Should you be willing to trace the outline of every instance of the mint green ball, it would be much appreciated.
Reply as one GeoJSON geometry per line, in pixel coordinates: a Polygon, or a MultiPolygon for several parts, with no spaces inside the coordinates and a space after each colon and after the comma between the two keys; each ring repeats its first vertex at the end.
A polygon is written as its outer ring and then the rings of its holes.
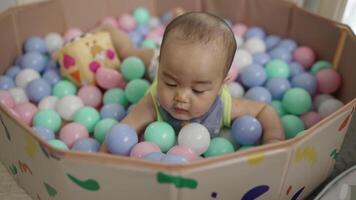
{"type": "Polygon", "coordinates": [[[94,131],[95,125],[99,122],[100,118],[100,116],[99,112],[95,109],[91,107],[86,106],[81,108],[74,114],[74,119],[73,121],[83,125],[84,126],[85,126],[89,133],[92,133],[94,131]]]}
{"type": "Polygon", "coordinates": [[[125,91],[119,88],[115,88],[106,91],[103,97],[103,100],[104,104],[110,104],[114,103],[115,104],[119,104],[125,107],[127,107],[129,103],[125,95],[125,91]]]}
{"type": "Polygon", "coordinates": [[[71,82],[67,80],[60,80],[62,81],[58,81],[54,86],[52,91],[53,95],[59,97],[57,98],[61,98],[65,96],[72,95],[76,95],[77,89],[75,85],[71,82]]]}
{"type": "Polygon", "coordinates": [[[289,139],[294,137],[300,132],[304,130],[304,124],[301,119],[294,115],[286,115],[281,118],[282,125],[284,129],[285,135],[286,138],[289,139]]]}
{"type": "Polygon", "coordinates": [[[174,129],[167,123],[162,121],[157,121],[148,125],[144,133],[144,140],[152,142],[158,145],[160,148],[162,152],[166,152],[175,145],[176,141],[176,137],[174,129]]]}
{"type": "Polygon", "coordinates": [[[310,73],[315,76],[320,70],[330,68],[332,67],[332,64],[329,62],[325,60],[320,60],[316,62],[315,62],[312,66],[310,70],[310,73]]]}
{"type": "Polygon", "coordinates": [[[277,100],[273,100],[271,103],[271,105],[275,110],[278,114],[280,116],[282,116],[286,114],[286,112],[281,101],[277,100]]]}
{"type": "Polygon", "coordinates": [[[125,79],[130,81],[135,79],[139,79],[142,78],[145,72],[145,66],[142,60],[137,57],[133,56],[126,58],[122,63],[120,68],[121,70],[121,72],[125,79]]]}
{"type": "Polygon", "coordinates": [[[287,112],[296,115],[300,115],[310,110],[310,109],[312,105],[312,100],[310,94],[305,90],[301,88],[293,88],[288,90],[287,90],[283,97],[282,102],[283,106],[287,112]]]}
{"type": "Polygon", "coordinates": [[[219,156],[222,155],[234,152],[234,148],[230,141],[227,140],[227,139],[220,137],[216,137],[212,139],[206,152],[204,152],[204,156],[207,157],[219,156]]]}
{"type": "Polygon", "coordinates": [[[249,149],[255,146],[251,146],[245,145],[243,146],[239,146],[241,147],[237,150],[244,150],[249,149]]]}
{"type": "Polygon", "coordinates": [[[149,89],[150,85],[151,84],[147,81],[143,79],[136,79],[131,81],[127,84],[127,85],[125,89],[125,95],[129,102],[131,103],[135,103],[139,102],[141,98],[145,95],[146,91],[149,89]]]}
{"type": "Polygon", "coordinates": [[[48,143],[53,147],[64,150],[68,150],[68,148],[66,144],[60,140],[56,139],[51,139],[53,140],[49,140],[48,143]]]}
{"type": "Polygon", "coordinates": [[[150,18],[150,14],[148,10],[146,8],[142,7],[137,7],[133,12],[133,16],[135,20],[137,23],[137,24],[141,25],[145,25],[149,23],[150,18]]]}
{"type": "Polygon", "coordinates": [[[51,109],[45,109],[38,111],[35,115],[32,122],[33,122],[33,126],[42,126],[47,128],[51,130],[56,133],[60,128],[61,126],[61,118],[60,116],[55,110],[51,109]]]}
{"type": "Polygon", "coordinates": [[[157,44],[156,46],[155,40],[154,42],[152,39],[145,39],[141,44],[141,46],[139,47],[144,48],[148,48],[153,49],[157,48],[157,44]]]}
{"type": "Polygon", "coordinates": [[[99,143],[103,143],[105,139],[107,133],[110,128],[114,125],[118,123],[118,121],[112,118],[107,118],[100,120],[95,126],[94,133],[94,137],[99,143]]]}
{"type": "Polygon", "coordinates": [[[273,59],[267,63],[266,66],[267,79],[278,78],[283,78],[288,79],[290,72],[288,64],[284,61],[280,59],[273,59]]]}

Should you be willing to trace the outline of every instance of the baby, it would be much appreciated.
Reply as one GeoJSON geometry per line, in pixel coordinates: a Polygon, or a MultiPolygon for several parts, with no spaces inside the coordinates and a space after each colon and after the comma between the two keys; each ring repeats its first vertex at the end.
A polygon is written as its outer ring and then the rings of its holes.
{"type": "MultiPolygon", "coordinates": [[[[161,120],[168,122],[177,130],[186,124],[192,122],[197,122],[207,127],[212,137],[218,136],[221,126],[229,127],[233,119],[243,115],[252,115],[259,120],[263,128],[262,144],[284,140],[284,133],[277,114],[273,108],[263,103],[242,98],[232,98],[225,85],[229,79],[227,75],[233,60],[236,49],[236,43],[234,35],[228,25],[221,19],[211,14],[199,12],[190,12],[175,18],[167,27],[164,34],[158,59],[159,63],[156,78],[148,92],[132,110],[121,122],[130,125],[140,134],[144,131],[147,125],[154,121],[161,120]]],[[[137,49],[127,42],[128,38],[125,34],[112,28],[106,28],[111,34],[117,51],[122,58],[133,55],[142,58],[147,67],[151,65],[154,55],[153,50],[143,49],[137,49]]]]}

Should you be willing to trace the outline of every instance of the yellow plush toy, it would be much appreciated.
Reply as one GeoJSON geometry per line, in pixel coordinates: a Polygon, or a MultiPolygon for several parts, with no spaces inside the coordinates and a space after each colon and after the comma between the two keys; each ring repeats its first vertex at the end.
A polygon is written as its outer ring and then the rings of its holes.
{"type": "Polygon", "coordinates": [[[64,45],[65,46],[55,53],[54,58],[59,62],[60,66],[60,70],[62,75],[72,81],[79,86],[89,84],[95,84],[95,73],[100,67],[104,67],[118,69],[119,67],[120,61],[114,48],[110,37],[109,33],[105,32],[98,32],[96,33],[88,33],[80,37],[75,38],[74,40],[64,45]]]}

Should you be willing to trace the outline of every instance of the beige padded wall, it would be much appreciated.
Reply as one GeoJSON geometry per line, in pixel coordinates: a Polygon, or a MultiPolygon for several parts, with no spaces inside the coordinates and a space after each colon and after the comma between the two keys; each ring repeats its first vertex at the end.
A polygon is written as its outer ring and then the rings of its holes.
{"type": "Polygon", "coordinates": [[[186,11],[198,11],[202,10],[202,0],[181,0],[177,1],[171,0],[155,0],[155,5],[158,17],[159,16],[160,16],[164,14],[164,13],[168,11],[176,8],[179,7],[183,8],[186,11]]]}
{"type": "MultiPolygon", "coordinates": [[[[156,11],[155,2],[155,0],[137,0],[133,1],[121,0],[106,0],[108,9],[108,11],[105,16],[109,16],[118,17],[123,14],[126,13],[127,13],[131,14],[133,9],[136,7],[141,6],[143,6],[149,10],[152,15],[155,15],[156,11]]],[[[102,1],[98,0],[101,2],[105,2],[101,0],[102,1]]]]}
{"type": "Polygon", "coordinates": [[[246,0],[218,0],[220,1],[214,0],[202,0],[203,11],[207,11],[213,13],[221,17],[227,18],[233,20],[233,22],[245,22],[246,20],[246,0]]]}

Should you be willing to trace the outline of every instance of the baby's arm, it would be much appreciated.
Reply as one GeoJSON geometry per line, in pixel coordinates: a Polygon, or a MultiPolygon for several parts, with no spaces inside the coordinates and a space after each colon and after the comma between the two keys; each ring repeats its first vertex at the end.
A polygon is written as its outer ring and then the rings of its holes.
{"type": "Polygon", "coordinates": [[[260,122],[262,126],[263,130],[262,142],[263,144],[277,142],[285,139],[283,128],[276,112],[272,107],[266,104],[251,100],[240,98],[233,98],[232,103],[231,119],[234,119],[243,115],[251,115],[257,118],[260,122]]]}

